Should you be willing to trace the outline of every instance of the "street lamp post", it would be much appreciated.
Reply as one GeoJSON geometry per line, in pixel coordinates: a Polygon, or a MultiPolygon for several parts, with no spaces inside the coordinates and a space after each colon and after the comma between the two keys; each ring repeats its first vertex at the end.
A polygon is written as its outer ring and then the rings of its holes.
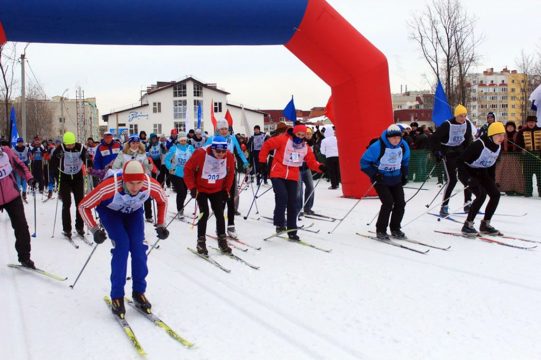
{"type": "Polygon", "coordinates": [[[60,98],[61,104],[61,119],[62,123],[61,130],[61,135],[64,134],[65,130],[65,126],[64,109],[64,94],[70,89],[65,89],[61,96],[61,100],[60,98]]]}

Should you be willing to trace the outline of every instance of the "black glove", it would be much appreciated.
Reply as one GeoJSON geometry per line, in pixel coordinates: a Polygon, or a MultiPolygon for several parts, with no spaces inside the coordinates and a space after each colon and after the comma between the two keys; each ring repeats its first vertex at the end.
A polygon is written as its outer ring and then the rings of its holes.
{"type": "Polygon", "coordinates": [[[156,227],[157,236],[160,240],[164,240],[168,238],[169,234],[169,232],[165,226],[164,225],[160,225],[156,227]]]}
{"type": "Polygon", "coordinates": [[[444,156],[444,154],[440,151],[436,151],[434,154],[434,156],[437,163],[441,162],[444,156]]]}
{"type": "Polygon", "coordinates": [[[321,173],[325,173],[327,169],[326,165],[322,164],[320,164],[319,169],[321,172],[321,173]]]}
{"type": "Polygon", "coordinates": [[[30,178],[32,179],[27,180],[27,183],[30,188],[33,188],[35,183],[35,182],[34,178],[30,178]]]}
{"type": "Polygon", "coordinates": [[[404,186],[408,183],[408,179],[407,175],[403,174],[402,174],[401,178],[401,182],[402,186],[404,186]]]}
{"type": "Polygon", "coordinates": [[[104,242],[107,238],[107,236],[104,230],[99,228],[95,230],[91,230],[93,234],[94,241],[96,244],[100,244],[104,242]]]}
{"type": "Polygon", "coordinates": [[[261,176],[265,176],[267,173],[267,164],[260,161],[258,171],[261,176]]]}
{"type": "Polygon", "coordinates": [[[381,183],[383,182],[383,174],[379,172],[377,172],[371,179],[374,184],[374,182],[381,183]]]}
{"type": "Polygon", "coordinates": [[[193,199],[194,198],[197,196],[197,190],[198,189],[194,188],[190,190],[190,195],[193,199]]]}

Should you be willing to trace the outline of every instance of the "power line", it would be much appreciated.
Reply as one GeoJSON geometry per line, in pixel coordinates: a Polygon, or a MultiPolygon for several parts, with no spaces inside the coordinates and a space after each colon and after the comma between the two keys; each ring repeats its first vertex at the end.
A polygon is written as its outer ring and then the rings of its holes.
{"type": "Polygon", "coordinates": [[[37,78],[34,73],[32,67],[31,67],[29,62],[27,58],[26,62],[31,73],[38,87],[41,91],[43,96],[45,100],[47,97],[46,93],[41,85],[37,79],[37,78]]]}

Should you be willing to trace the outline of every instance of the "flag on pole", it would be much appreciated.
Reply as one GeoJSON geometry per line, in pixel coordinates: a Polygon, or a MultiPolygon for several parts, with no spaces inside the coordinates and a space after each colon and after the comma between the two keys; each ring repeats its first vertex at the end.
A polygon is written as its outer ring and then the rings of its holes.
{"type": "Polygon", "coordinates": [[[202,102],[200,101],[198,102],[197,117],[197,129],[201,129],[202,113],[202,102]]]}
{"type": "Polygon", "coordinates": [[[438,84],[436,90],[434,100],[434,105],[432,115],[432,120],[435,124],[437,128],[445,121],[451,119],[453,115],[449,104],[444,90],[442,84],[440,80],[438,80],[438,84]]]}
{"type": "Polygon", "coordinates": [[[228,125],[231,129],[233,126],[233,119],[231,114],[229,110],[229,108],[226,112],[225,117],[226,121],[227,119],[228,125]]]}
{"type": "Polygon", "coordinates": [[[246,113],[244,108],[241,104],[242,110],[242,117],[241,121],[243,126],[244,126],[246,131],[246,135],[250,137],[253,136],[253,133],[248,121],[246,113]]]}
{"type": "Polygon", "coordinates": [[[217,120],[214,113],[214,102],[212,99],[211,104],[211,121],[213,125],[213,129],[216,130],[217,124],[217,120]]]}
{"type": "Polygon", "coordinates": [[[296,110],[295,108],[293,96],[292,97],[290,101],[286,106],[283,111],[283,114],[285,118],[293,122],[293,125],[297,124],[296,123],[296,110]]]}
{"type": "Polygon", "coordinates": [[[328,119],[333,123],[334,123],[334,107],[332,94],[329,98],[325,108],[325,114],[328,119]]]}
{"type": "Polygon", "coordinates": [[[16,112],[14,107],[12,105],[10,113],[11,133],[11,143],[13,147],[17,144],[17,139],[19,136],[17,128],[16,119],[16,112]]]}

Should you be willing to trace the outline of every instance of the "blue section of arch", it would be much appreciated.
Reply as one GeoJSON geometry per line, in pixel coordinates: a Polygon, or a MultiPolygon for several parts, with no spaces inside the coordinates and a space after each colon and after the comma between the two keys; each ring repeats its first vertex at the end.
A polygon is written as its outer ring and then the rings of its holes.
{"type": "Polygon", "coordinates": [[[0,0],[0,18],[9,41],[56,43],[140,45],[279,45],[287,43],[302,20],[309,0],[92,0],[88,1],[70,0],[0,0]]]}

